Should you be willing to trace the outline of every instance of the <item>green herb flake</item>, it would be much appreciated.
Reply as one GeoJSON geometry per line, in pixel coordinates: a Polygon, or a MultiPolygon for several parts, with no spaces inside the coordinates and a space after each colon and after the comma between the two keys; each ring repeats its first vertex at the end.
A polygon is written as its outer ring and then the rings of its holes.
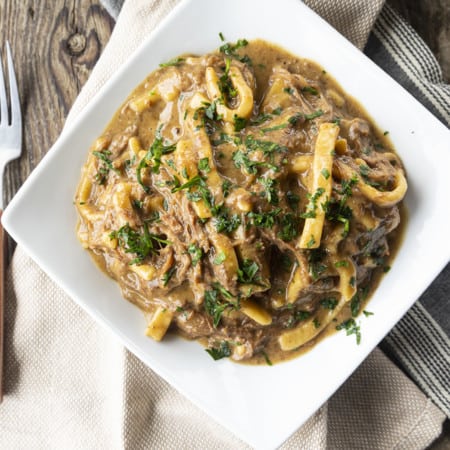
{"type": "Polygon", "coordinates": [[[270,204],[277,205],[279,202],[278,192],[276,188],[277,184],[277,182],[275,179],[262,177],[258,178],[258,182],[264,187],[264,191],[261,194],[270,204]]]}
{"type": "Polygon", "coordinates": [[[176,266],[173,266],[165,272],[162,277],[163,284],[164,288],[169,282],[171,278],[172,278],[176,271],[176,266]]]}
{"type": "Polygon", "coordinates": [[[321,325],[319,320],[316,318],[314,318],[313,323],[313,324],[316,329],[320,328],[321,325]]]}
{"type": "Polygon", "coordinates": [[[304,93],[308,93],[315,96],[319,95],[319,93],[317,89],[311,86],[305,86],[301,88],[301,91],[304,93]]]}
{"type": "Polygon", "coordinates": [[[234,126],[234,130],[235,132],[239,132],[245,128],[247,123],[247,119],[240,117],[235,114],[233,118],[234,126]]]}
{"type": "Polygon", "coordinates": [[[280,217],[279,223],[280,227],[280,231],[277,233],[278,237],[282,239],[283,241],[287,242],[291,241],[297,237],[299,233],[299,229],[300,221],[299,217],[291,213],[286,213],[280,217]]]}
{"type": "Polygon", "coordinates": [[[226,341],[221,341],[218,347],[214,347],[206,349],[205,350],[214,360],[218,360],[231,356],[231,350],[228,342],[226,341]]]}
{"type": "Polygon", "coordinates": [[[259,271],[259,267],[257,263],[249,259],[244,259],[240,265],[237,272],[238,277],[238,281],[243,284],[249,284],[259,280],[258,279],[257,275],[259,271]]]}
{"type": "Polygon", "coordinates": [[[281,208],[278,208],[268,212],[261,212],[261,213],[250,211],[252,212],[247,213],[247,217],[250,219],[252,224],[257,227],[265,228],[270,229],[275,225],[277,217],[281,211],[281,208]]]}
{"type": "Polygon", "coordinates": [[[290,207],[295,210],[296,209],[297,209],[299,201],[300,201],[300,196],[296,194],[291,191],[288,191],[286,194],[286,199],[290,207]]]}
{"type": "Polygon", "coordinates": [[[177,57],[164,63],[159,64],[160,67],[179,66],[182,62],[184,62],[185,59],[181,57],[177,57]]]}
{"type": "Polygon", "coordinates": [[[279,130],[286,128],[289,124],[290,123],[284,123],[270,127],[261,129],[262,134],[263,133],[266,133],[274,131],[279,130]]]}
{"type": "Polygon", "coordinates": [[[310,248],[314,246],[316,242],[314,237],[311,233],[311,237],[310,239],[307,243],[307,248],[310,248]]]}
{"type": "Polygon", "coordinates": [[[323,168],[321,171],[322,176],[326,179],[328,180],[330,176],[330,172],[327,170],[329,169],[323,168]]]}
{"type": "Polygon", "coordinates": [[[353,296],[350,302],[350,307],[352,315],[352,317],[356,317],[359,313],[362,305],[366,299],[368,295],[369,290],[367,286],[357,290],[356,294],[353,296]]]}
{"type": "Polygon", "coordinates": [[[230,215],[228,209],[222,208],[214,218],[214,224],[218,232],[231,233],[237,229],[241,223],[240,215],[236,214],[232,214],[230,215]]]}
{"type": "Polygon", "coordinates": [[[152,254],[157,254],[161,248],[170,243],[168,240],[164,239],[160,236],[150,233],[146,222],[144,222],[142,232],[135,230],[128,224],[124,225],[118,230],[110,233],[110,238],[112,239],[117,238],[120,247],[124,249],[125,253],[131,253],[137,255],[129,264],[139,264],[148,256],[152,254]]]}
{"type": "Polygon", "coordinates": [[[233,153],[232,157],[235,167],[239,169],[243,169],[247,174],[256,174],[258,170],[258,167],[266,167],[275,171],[280,170],[272,164],[262,161],[254,161],[249,158],[248,154],[241,150],[238,150],[233,153]]]}
{"type": "Polygon", "coordinates": [[[273,364],[270,359],[266,352],[264,351],[262,351],[261,354],[262,354],[267,365],[272,366],[273,364]]]}
{"type": "Polygon", "coordinates": [[[364,317],[368,317],[374,315],[374,313],[369,311],[363,310],[363,314],[366,316],[364,317]]]}
{"type": "Polygon", "coordinates": [[[228,180],[224,180],[222,183],[222,189],[223,195],[225,198],[229,196],[230,190],[232,186],[232,182],[228,180]]]}
{"type": "Polygon", "coordinates": [[[342,267],[348,267],[349,265],[348,261],[346,260],[341,260],[336,262],[335,262],[334,266],[337,268],[342,267]]]}
{"type": "Polygon", "coordinates": [[[199,171],[201,171],[205,173],[209,173],[211,170],[209,163],[209,158],[207,157],[203,158],[201,158],[198,163],[198,167],[199,171]]]}
{"type": "Polygon", "coordinates": [[[216,255],[213,261],[214,264],[217,265],[221,265],[226,259],[226,254],[222,251],[216,255]]]}
{"type": "Polygon", "coordinates": [[[315,218],[316,216],[317,203],[319,198],[325,193],[325,189],[319,186],[313,195],[309,194],[307,194],[309,201],[306,207],[306,211],[300,215],[300,217],[305,218],[315,218]]]}
{"type": "Polygon", "coordinates": [[[336,330],[345,330],[347,336],[354,335],[356,336],[356,341],[357,345],[359,345],[361,341],[361,334],[360,327],[353,318],[350,318],[340,324],[336,326],[336,330]]]}
{"type": "Polygon", "coordinates": [[[324,309],[333,310],[335,309],[338,303],[338,301],[336,298],[332,297],[328,297],[323,299],[320,301],[320,304],[324,309]]]}
{"type": "Polygon", "coordinates": [[[161,125],[155,133],[155,138],[150,148],[147,152],[143,159],[142,158],[136,169],[136,175],[138,183],[140,184],[146,193],[149,193],[150,189],[149,187],[143,183],[142,176],[142,170],[150,166],[151,164],[153,173],[159,173],[159,170],[162,156],[166,154],[172,153],[176,148],[176,144],[165,145],[162,138],[160,133],[161,125]]]}
{"type": "Polygon", "coordinates": [[[238,309],[238,304],[233,301],[233,297],[231,293],[218,283],[214,283],[212,290],[206,290],[205,293],[204,303],[204,307],[206,311],[213,319],[213,325],[215,328],[219,325],[223,312],[228,308],[238,309]]]}
{"type": "Polygon", "coordinates": [[[293,95],[295,91],[294,90],[292,87],[287,87],[283,89],[283,91],[291,95],[293,95]]]}
{"type": "Polygon", "coordinates": [[[192,266],[196,266],[198,262],[202,259],[203,255],[203,252],[201,248],[196,246],[193,242],[192,244],[190,244],[187,250],[188,252],[191,256],[192,266]]]}
{"type": "Polygon", "coordinates": [[[92,151],[93,155],[99,159],[100,163],[95,179],[98,184],[101,185],[105,184],[108,175],[111,170],[115,172],[115,173],[119,173],[118,169],[114,168],[112,160],[109,158],[111,155],[111,151],[105,149],[100,151],[92,151]]]}

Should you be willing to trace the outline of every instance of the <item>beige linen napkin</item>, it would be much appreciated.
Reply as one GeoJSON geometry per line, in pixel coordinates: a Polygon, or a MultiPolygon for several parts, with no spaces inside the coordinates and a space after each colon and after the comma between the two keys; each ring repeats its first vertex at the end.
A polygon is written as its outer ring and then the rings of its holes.
{"type": "MultiPolygon", "coordinates": [[[[249,447],[203,413],[120,345],[113,335],[101,328],[53,283],[18,246],[7,276],[5,387],[4,403],[0,407],[0,448],[109,449],[171,448],[216,449],[243,449],[249,447]]],[[[379,350],[375,350],[338,392],[285,443],[282,448],[321,449],[423,449],[439,435],[445,416],[379,350]]],[[[69,120],[75,116],[117,68],[177,2],[157,0],[128,0],[124,6],[108,45],[70,113],[69,120]]],[[[382,2],[352,2],[346,3],[365,4],[364,8],[355,7],[336,24],[362,47],[382,2]]],[[[334,2],[313,1],[309,2],[327,17],[337,18],[334,2]]]]}

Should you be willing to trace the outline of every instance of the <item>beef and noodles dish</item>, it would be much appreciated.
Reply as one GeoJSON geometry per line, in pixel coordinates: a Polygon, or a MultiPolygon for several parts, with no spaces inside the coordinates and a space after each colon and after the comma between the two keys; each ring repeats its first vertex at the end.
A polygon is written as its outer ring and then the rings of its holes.
{"type": "Polygon", "coordinates": [[[408,188],[402,164],[385,134],[378,130],[361,107],[317,64],[294,56],[268,42],[240,40],[234,44],[224,43],[217,52],[200,56],[184,55],[162,64],[135,89],[91,148],[74,201],[79,213],[78,238],[104,271],[119,283],[124,297],[142,309],[149,323],[145,334],[159,342],[169,330],[200,341],[215,360],[224,357],[252,362],[277,362],[312,346],[325,329],[343,329],[360,339],[356,316],[363,311],[367,297],[388,265],[399,236],[400,204],[408,188]]]}

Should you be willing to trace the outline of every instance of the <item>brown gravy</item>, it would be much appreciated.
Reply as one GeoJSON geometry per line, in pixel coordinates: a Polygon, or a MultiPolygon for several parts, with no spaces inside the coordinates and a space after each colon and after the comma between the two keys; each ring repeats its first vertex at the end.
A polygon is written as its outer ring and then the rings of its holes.
{"type": "Polygon", "coordinates": [[[278,362],[299,355],[338,327],[359,335],[356,320],[389,264],[400,239],[401,201],[407,188],[402,164],[386,134],[379,130],[357,101],[345,93],[330,75],[313,62],[295,56],[267,42],[258,40],[247,43],[242,41],[205,56],[181,55],[150,74],[131,94],[90,150],[75,198],[80,218],[77,231],[81,244],[89,250],[102,269],[118,282],[125,298],[137,305],[148,316],[148,335],[159,341],[169,329],[203,343],[214,358],[228,356],[238,361],[254,363],[278,362]],[[320,142],[329,142],[332,136],[332,148],[319,159],[320,142]],[[304,234],[310,225],[311,237],[304,234]]]}

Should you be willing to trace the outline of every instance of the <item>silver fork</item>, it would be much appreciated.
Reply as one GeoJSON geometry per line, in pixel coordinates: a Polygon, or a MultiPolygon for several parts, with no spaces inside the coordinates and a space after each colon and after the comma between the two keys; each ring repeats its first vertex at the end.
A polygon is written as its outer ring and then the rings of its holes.
{"type": "MultiPolygon", "coordinates": [[[[4,209],[3,196],[3,175],[6,164],[20,156],[22,145],[22,123],[20,103],[17,84],[9,42],[7,40],[6,45],[6,50],[9,85],[9,110],[8,103],[7,92],[3,67],[0,58],[0,218],[4,209]]],[[[0,227],[0,333],[0,403],[3,398],[3,385],[2,381],[3,365],[4,308],[4,291],[5,258],[6,252],[5,235],[2,224],[0,227]]]]}

